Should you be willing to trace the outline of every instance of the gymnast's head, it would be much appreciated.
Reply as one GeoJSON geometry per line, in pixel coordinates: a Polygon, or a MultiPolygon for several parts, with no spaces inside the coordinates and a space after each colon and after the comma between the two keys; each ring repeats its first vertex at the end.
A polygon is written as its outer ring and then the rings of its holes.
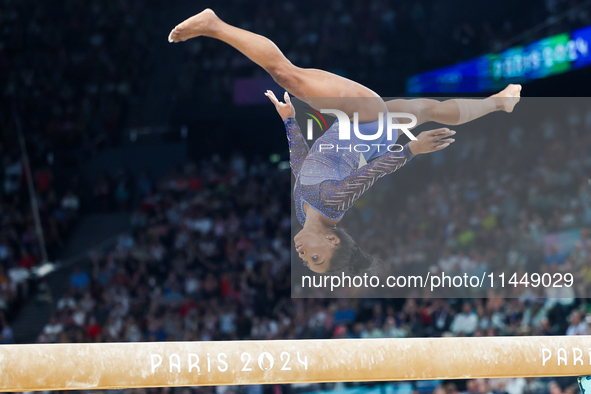
{"type": "Polygon", "coordinates": [[[362,250],[344,229],[334,226],[321,226],[323,227],[305,228],[298,232],[294,238],[296,252],[302,260],[304,265],[314,272],[320,273],[347,272],[353,274],[358,274],[371,269],[374,263],[374,258],[362,250]]]}

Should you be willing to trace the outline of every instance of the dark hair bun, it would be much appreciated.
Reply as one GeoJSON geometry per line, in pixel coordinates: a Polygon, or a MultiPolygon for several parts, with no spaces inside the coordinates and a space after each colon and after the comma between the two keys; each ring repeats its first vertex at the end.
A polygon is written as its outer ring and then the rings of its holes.
{"type": "Polygon", "coordinates": [[[371,269],[374,264],[374,259],[372,256],[365,252],[358,246],[355,251],[352,255],[348,266],[349,270],[352,274],[357,274],[362,273],[371,269]]]}
{"type": "Polygon", "coordinates": [[[335,247],[335,250],[331,259],[331,265],[330,270],[326,273],[343,272],[357,275],[370,270],[376,265],[377,259],[362,250],[345,230],[341,228],[336,228],[332,230],[340,240],[339,244],[335,247]]]}

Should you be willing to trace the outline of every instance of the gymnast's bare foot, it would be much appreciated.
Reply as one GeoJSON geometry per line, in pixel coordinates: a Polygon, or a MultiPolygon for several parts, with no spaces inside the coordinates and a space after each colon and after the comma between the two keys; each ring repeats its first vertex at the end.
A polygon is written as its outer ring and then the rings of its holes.
{"type": "Polygon", "coordinates": [[[220,21],[216,14],[209,8],[187,19],[175,27],[170,33],[168,39],[169,42],[179,42],[203,35],[206,35],[214,29],[217,22],[220,21]]]}
{"type": "Polygon", "coordinates": [[[499,110],[503,110],[509,113],[513,111],[514,106],[519,102],[520,98],[520,94],[522,86],[518,84],[510,84],[502,91],[490,97],[496,98],[495,102],[499,110]]]}

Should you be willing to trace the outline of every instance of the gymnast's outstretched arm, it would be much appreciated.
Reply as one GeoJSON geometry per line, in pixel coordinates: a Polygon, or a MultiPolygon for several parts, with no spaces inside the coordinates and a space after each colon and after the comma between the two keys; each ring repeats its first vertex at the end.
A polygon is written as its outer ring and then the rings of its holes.
{"type": "Polygon", "coordinates": [[[293,173],[297,176],[309,151],[309,146],[302,134],[299,126],[295,118],[295,110],[290,100],[288,92],[285,92],[284,97],[285,102],[280,102],[276,97],[272,91],[268,90],[265,94],[275,106],[285,125],[288,140],[290,155],[290,165],[293,173]]]}
{"type": "Polygon", "coordinates": [[[514,107],[520,98],[521,86],[512,84],[500,92],[485,99],[453,99],[444,101],[440,101],[431,99],[420,99],[408,100],[400,99],[387,101],[386,104],[389,112],[405,112],[413,114],[417,117],[417,125],[431,121],[447,125],[457,125],[466,123],[493,112],[501,110],[508,112],[512,112],[514,107]]]}
{"type": "Polygon", "coordinates": [[[328,206],[332,206],[341,211],[345,211],[352,207],[359,197],[369,189],[379,178],[396,171],[404,165],[416,155],[428,153],[446,148],[456,140],[448,138],[454,135],[455,131],[443,128],[421,132],[416,140],[412,140],[400,149],[393,149],[360,168],[351,175],[340,181],[328,180],[322,183],[321,190],[323,203],[328,206]]]}
{"type": "Polygon", "coordinates": [[[290,154],[290,166],[294,175],[297,175],[300,171],[307,155],[309,151],[309,147],[301,132],[300,128],[295,118],[291,117],[284,120],[284,124],[286,128],[290,154]]]}

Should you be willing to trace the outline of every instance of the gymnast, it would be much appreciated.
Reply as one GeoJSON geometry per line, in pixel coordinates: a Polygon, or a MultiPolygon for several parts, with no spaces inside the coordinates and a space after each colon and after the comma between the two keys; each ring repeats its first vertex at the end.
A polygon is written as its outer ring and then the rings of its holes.
{"type": "MultiPolygon", "coordinates": [[[[499,93],[484,99],[458,99],[439,101],[430,99],[396,100],[385,101],[369,88],[343,77],[319,69],[303,69],[292,64],[272,41],[262,36],[230,25],[224,22],[209,8],[175,26],[168,36],[169,42],[179,42],[200,36],[216,38],[232,46],[268,72],[279,85],[285,89],[284,102],[280,102],[270,90],[265,93],[275,106],[285,125],[290,149],[290,164],[296,178],[294,192],[296,216],[303,228],[294,238],[296,252],[309,269],[317,273],[344,271],[357,274],[371,269],[376,260],[361,249],[345,230],[337,226],[344,214],[377,179],[400,168],[415,156],[444,149],[454,142],[455,131],[445,128],[425,131],[399,149],[379,148],[388,145],[385,132],[371,142],[372,149],[361,153],[345,149],[321,150],[321,145],[340,147],[338,120],[309,148],[294,117],[295,113],[288,94],[293,95],[314,108],[339,110],[358,123],[360,133],[368,137],[385,124],[389,112],[413,114],[417,120],[416,126],[431,121],[446,125],[459,125],[499,110],[511,112],[520,98],[521,86],[511,84],[499,93]]],[[[356,133],[351,133],[352,142],[368,143],[367,138],[360,140],[356,133]]],[[[399,130],[397,139],[403,131],[399,130]]]]}

